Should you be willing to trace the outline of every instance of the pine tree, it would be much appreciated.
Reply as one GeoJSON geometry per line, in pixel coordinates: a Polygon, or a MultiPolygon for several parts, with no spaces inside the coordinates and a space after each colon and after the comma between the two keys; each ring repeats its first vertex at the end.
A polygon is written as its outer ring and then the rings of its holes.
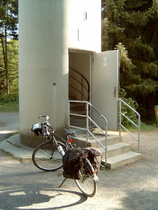
{"type": "Polygon", "coordinates": [[[149,118],[154,116],[154,105],[158,104],[158,26],[158,1],[156,0],[112,0],[104,0],[103,3],[103,46],[103,50],[120,49],[121,55],[120,82],[121,87],[125,89],[128,97],[133,97],[139,104],[139,110],[143,118],[149,119],[149,118]]]}
{"type": "Polygon", "coordinates": [[[9,63],[8,61],[9,78],[10,90],[10,94],[13,94],[17,95],[18,91],[18,40],[12,40],[14,39],[10,40],[8,47],[8,59],[9,63]]]}
{"type": "Polygon", "coordinates": [[[4,91],[5,88],[7,94],[11,93],[10,92],[10,87],[9,80],[10,80],[9,76],[9,72],[8,53],[8,39],[11,38],[17,39],[18,33],[17,29],[18,23],[18,0],[1,0],[0,3],[0,48],[1,46],[0,57],[1,61],[0,62],[0,72],[1,76],[3,76],[3,83],[2,81],[2,77],[1,78],[1,82],[0,87],[2,88],[1,91],[4,91]]]}

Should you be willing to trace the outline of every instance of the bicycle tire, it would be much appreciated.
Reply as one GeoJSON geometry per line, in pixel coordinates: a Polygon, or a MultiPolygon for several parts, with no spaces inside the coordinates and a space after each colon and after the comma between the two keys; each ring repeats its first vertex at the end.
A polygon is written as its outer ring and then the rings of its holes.
{"type": "MultiPolygon", "coordinates": [[[[48,171],[54,171],[59,169],[62,168],[63,165],[62,160],[62,156],[59,152],[56,146],[52,140],[49,140],[37,146],[33,152],[32,156],[32,160],[35,166],[41,170],[48,171]]],[[[63,150],[66,151],[66,147],[64,143],[57,141],[57,144],[61,146],[62,146],[63,150]]]]}
{"type": "Polygon", "coordinates": [[[76,183],[78,187],[81,191],[82,193],[88,197],[92,197],[96,194],[97,188],[97,182],[95,178],[94,177],[94,173],[93,175],[94,170],[93,167],[88,159],[86,158],[83,163],[81,167],[80,173],[81,177],[79,180],[75,180],[76,183]]]}

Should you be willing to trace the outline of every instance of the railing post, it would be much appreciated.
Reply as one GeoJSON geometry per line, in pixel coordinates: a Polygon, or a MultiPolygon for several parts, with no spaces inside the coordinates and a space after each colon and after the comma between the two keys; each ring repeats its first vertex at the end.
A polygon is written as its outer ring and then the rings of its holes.
{"type": "Polygon", "coordinates": [[[135,110],[128,104],[124,101],[121,99],[119,99],[120,103],[120,108],[119,106],[120,114],[119,112],[120,116],[119,125],[120,123],[119,127],[120,125],[119,136],[121,133],[121,127],[124,129],[132,136],[138,141],[138,152],[140,152],[140,131],[141,121],[140,114],[135,110]],[[122,108],[121,110],[122,104],[122,103],[132,110],[137,116],[138,118],[138,122],[137,122],[138,124],[137,125],[127,116],[123,113],[122,112],[122,108]],[[137,137],[130,132],[124,125],[123,127],[121,120],[122,122],[122,117],[121,119],[122,115],[124,117],[130,122],[138,129],[138,133],[137,137]]]}
{"type": "Polygon", "coordinates": [[[138,129],[138,151],[140,154],[140,131],[141,123],[140,114],[138,117],[138,126],[139,124],[138,129]]]}
{"type": "Polygon", "coordinates": [[[86,141],[88,144],[89,134],[89,105],[90,104],[86,103],[86,141]]]}
{"type": "Polygon", "coordinates": [[[121,100],[119,100],[119,136],[121,136],[121,120],[122,122],[121,116],[122,108],[121,110],[122,103],[121,105],[121,100]]]}
{"type": "Polygon", "coordinates": [[[105,132],[105,165],[106,167],[108,157],[107,148],[108,143],[106,142],[108,141],[107,137],[108,123],[106,119],[105,132]]]}

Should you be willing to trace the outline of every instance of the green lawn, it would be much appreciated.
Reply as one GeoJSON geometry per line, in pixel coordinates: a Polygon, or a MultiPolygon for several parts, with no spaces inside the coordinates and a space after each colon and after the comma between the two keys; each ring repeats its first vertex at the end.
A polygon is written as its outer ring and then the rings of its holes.
{"type": "MultiPolygon", "coordinates": [[[[0,101],[0,112],[18,112],[19,110],[19,102],[17,101],[8,102],[4,102],[0,101]]],[[[156,129],[157,129],[156,126],[155,122],[153,125],[153,123],[146,125],[148,124],[142,123],[141,124],[141,131],[150,131],[156,129]]],[[[136,130],[135,129],[132,125],[131,127],[128,127],[128,128],[131,132],[136,130]]]]}
{"type": "Polygon", "coordinates": [[[17,101],[9,102],[5,103],[0,101],[0,112],[18,112],[19,110],[19,102],[17,101]]]}

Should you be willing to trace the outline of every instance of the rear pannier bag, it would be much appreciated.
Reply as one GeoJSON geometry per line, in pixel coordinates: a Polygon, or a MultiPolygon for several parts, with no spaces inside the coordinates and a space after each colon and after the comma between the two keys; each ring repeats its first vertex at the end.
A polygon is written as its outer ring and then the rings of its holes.
{"type": "Polygon", "coordinates": [[[84,150],[88,155],[88,157],[87,157],[91,163],[95,171],[98,173],[100,169],[101,163],[101,152],[96,148],[90,147],[85,148],[84,150]]]}
{"type": "Polygon", "coordinates": [[[70,178],[79,180],[80,179],[80,175],[79,171],[81,167],[80,162],[81,164],[81,162],[84,157],[84,150],[83,150],[79,148],[74,148],[76,149],[71,149],[66,152],[62,159],[63,163],[63,167],[64,171],[63,172],[63,176],[66,178],[70,178]]]}

